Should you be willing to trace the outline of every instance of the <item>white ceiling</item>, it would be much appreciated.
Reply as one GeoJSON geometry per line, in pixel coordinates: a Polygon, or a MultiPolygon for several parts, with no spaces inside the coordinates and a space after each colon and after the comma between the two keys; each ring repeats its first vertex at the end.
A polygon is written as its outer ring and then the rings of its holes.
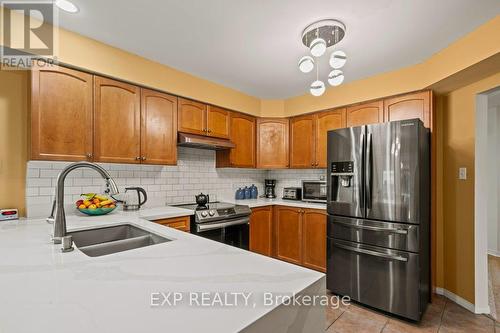
{"type": "MultiPolygon", "coordinates": [[[[81,9],[78,14],[60,13],[60,25],[67,29],[195,75],[264,99],[285,98],[306,93],[311,82],[315,80],[315,73],[303,74],[297,69],[297,60],[308,52],[300,41],[300,35],[304,27],[316,20],[324,18],[334,18],[343,21],[347,28],[346,37],[337,46],[348,54],[348,62],[344,69],[347,82],[421,62],[432,55],[500,13],[500,0],[251,0],[72,0],[81,9]]],[[[327,56],[320,64],[320,76],[324,81],[328,73],[327,56]]]]}

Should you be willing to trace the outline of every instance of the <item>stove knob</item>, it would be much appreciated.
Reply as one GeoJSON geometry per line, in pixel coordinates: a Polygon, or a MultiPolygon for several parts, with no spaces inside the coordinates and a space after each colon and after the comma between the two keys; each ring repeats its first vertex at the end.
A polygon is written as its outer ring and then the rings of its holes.
{"type": "Polygon", "coordinates": [[[203,217],[207,217],[207,215],[208,215],[206,211],[202,211],[204,212],[201,212],[201,216],[203,217]]]}
{"type": "Polygon", "coordinates": [[[214,216],[215,215],[215,211],[214,210],[210,210],[209,213],[210,216],[214,216]]]}

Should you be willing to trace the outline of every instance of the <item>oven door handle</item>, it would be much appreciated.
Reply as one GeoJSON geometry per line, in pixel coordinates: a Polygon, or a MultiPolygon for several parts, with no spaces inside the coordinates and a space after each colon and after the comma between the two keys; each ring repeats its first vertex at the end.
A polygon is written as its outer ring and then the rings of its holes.
{"type": "Polygon", "coordinates": [[[375,251],[358,248],[334,243],[333,245],[336,247],[344,249],[353,252],[379,257],[390,260],[395,260],[403,262],[407,262],[408,258],[401,256],[397,255],[393,255],[382,253],[375,251]]]}
{"type": "Polygon", "coordinates": [[[337,221],[332,222],[335,224],[339,224],[357,229],[361,229],[380,232],[385,232],[401,234],[406,235],[408,234],[408,230],[403,229],[399,228],[386,228],[370,226],[362,225],[358,225],[345,222],[337,221]]]}
{"type": "Polygon", "coordinates": [[[202,224],[204,223],[197,224],[197,232],[200,232],[224,228],[230,226],[246,224],[249,224],[249,218],[247,217],[245,218],[244,218],[217,223],[210,223],[202,224]]]}

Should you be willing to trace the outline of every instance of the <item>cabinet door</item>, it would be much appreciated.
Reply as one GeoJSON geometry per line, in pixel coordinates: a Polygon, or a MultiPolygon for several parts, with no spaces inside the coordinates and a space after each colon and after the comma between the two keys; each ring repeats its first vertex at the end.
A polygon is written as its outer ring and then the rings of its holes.
{"type": "Polygon", "coordinates": [[[347,127],[359,126],[364,125],[383,122],[383,101],[376,101],[349,107],[347,109],[347,127]]]}
{"type": "Polygon", "coordinates": [[[430,114],[431,106],[431,92],[428,91],[405,95],[384,100],[384,116],[386,122],[393,121],[418,118],[421,119],[425,127],[430,128],[431,124],[430,114]]]}
{"type": "Polygon", "coordinates": [[[312,168],[316,166],[315,155],[315,115],[306,115],[292,118],[290,122],[290,168],[312,168]]]}
{"type": "Polygon", "coordinates": [[[262,254],[267,256],[271,256],[272,252],[272,206],[253,208],[250,218],[250,250],[254,252],[262,254]]]}
{"type": "Polygon", "coordinates": [[[323,168],[327,168],[327,132],[331,130],[342,128],[346,128],[346,108],[318,113],[316,116],[316,141],[315,145],[316,151],[316,167],[323,168]]]}
{"type": "Polygon", "coordinates": [[[324,272],[326,272],[326,213],[320,210],[304,209],[302,217],[303,239],[303,252],[302,256],[303,262],[303,266],[324,272]]]}
{"type": "Polygon", "coordinates": [[[178,131],[182,132],[205,135],[207,134],[207,120],[206,122],[207,105],[202,103],[180,98],[178,100],[178,131]]]}
{"type": "Polygon", "coordinates": [[[177,97],[142,88],[141,93],[141,149],[142,163],[148,164],[175,165],[177,157],[177,97]]]}
{"type": "Polygon", "coordinates": [[[93,147],[92,128],[92,87],[93,77],[89,74],[62,67],[54,66],[55,67],[33,68],[31,75],[32,80],[31,103],[31,158],[37,160],[54,160],[73,161],[92,160],[93,147]]]}
{"type": "Polygon", "coordinates": [[[272,118],[259,118],[257,121],[257,167],[260,168],[270,169],[277,168],[287,168],[289,165],[289,149],[288,145],[289,137],[289,124],[288,119],[272,118]]]}
{"type": "Polygon", "coordinates": [[[276,258],[300,265],[302,262],[302,232],[301,213],[301,209],[292,207],[279,206],[275,206],[276,220],[275,218],[276,228],[275,226],[276,234],[276,258]]]}
{"type": "Polygon", "coordinates": [[[256,118],[251,116],[235,112],[231,112],[230,115],[230,140],[235,144],[235,148],[228,150],[220,150],[216,152],[216,167],[222,167],[255,168],[256,162],[256,155],[255,151],[256,147],[256,118]]]}
{"type": "Polygon", "coordinates": [[[230,112],[222,108],[214,106],[208,106],[207,113],[207,123],[208,135],[215,137],[228,139],[230,135],[230,112]]]}
{"type": "Polygon", "coordinates": [[[95,156],[95,161],[101,162],[124,163],[140,163],[140,88],[136,86],[113,80],[97,76],[95,76],[94,107],[94,127],[95,131],[94,136],[95,142],[94,146],[95,156]]]}

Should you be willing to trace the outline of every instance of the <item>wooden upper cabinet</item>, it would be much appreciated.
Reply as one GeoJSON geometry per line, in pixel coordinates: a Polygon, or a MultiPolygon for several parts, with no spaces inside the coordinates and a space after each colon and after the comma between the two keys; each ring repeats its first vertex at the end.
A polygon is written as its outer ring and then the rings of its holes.
{"type": "Polygon", "coordinates": [[[288,144],[289,138],[289,123],[288,119],[274,118],[257,118],[257,167],[270,169],[277,168],[287,168],[289,165],[289,148],[288,144]]]}
{"type": "Polygon", "coordinates": [[[384,121],[383,114],[383,101],[381,100],[357,105],[346,108],[346,113],[347,122],[346,127],[351,127],[364,125],[377,123],[381,123],[384,121]]]}
{"type": "Polygon", "coordinates": [[[235,144],[235,148],[227,150],[218,150],[216,153],[216,167],[222,167],[256,168],[256,154],[255,150],[256,146],[256,117],[251,116],[236,112],[230,112],[230,140],[235,144]]]}
{"type": "Polygon", "coordinates": [[[140,151],[140,88],[136,86],[98,76],[94,76],[94,83],[94,160],[100,162],[125,163],[140,163],[141,158],[140,151]]]}
{"type": "Polygon", "coordinates": [[[31,74],[31,158],[37,160],[50,160],[73,161],[92,160],[93,147],[92,124],[92,113],[93,79],[92,75],[63,67],[55,66],[51,67],[33,67],[31,74]]]}
{"type": "Polygon", "coordinates": [[[141,158],[142,162],[148,164],[175,165],[177,161],[177,97],[146,89],[141,89],[141,158]]]}
{"type": "Polygon", "coordinates": [[[230,118],[230,113],[229,111],[219,107],[209,105],[207,111],[207,125],[208,135],[211,136],[220,138],[229,139],[230,135],[230,129],[231,125],[230,118]]]}
{"type": "Polygon", "coordinates": [[[324,272],[326,272],[326,212],[321,210],[304,209],[302,215],[303,250],[302,255],[302,264],[306,267],[324,272]]]}
{"type": "Polygon", "coordinates": [[[253,208],[250,218],[250,236],[249,245],[250,251],[262,254],[268,256],[272,255],[272,233],[273,227],[272,206],[267,206],[263,207],[253,208]]]}
{"type": "Polygon", "coordinates": [[[316,115],[316,128],[315,143],[316,167],[323,168],[327,168],[327,132],[331,130],[342,128],[346,128],[346,108],[341,108],[343,109],[338,109],[329,111],[321,112],[316,115]]]}
{"type": "Polygon", "coordinates": [[[178,131],[183,132],[203,135],[207,134],[206,120],[207,112],[207,106],[206,104],[182,98],[178,98],[178,131]]]}
{"type": "MultiPolygon", "coordinates": [[[[276,258],[300,265],[302,262],[302,232],[301,209],[295,207],[275,206],[275,212],[276,218],[275,217],[276,258]]],[[[326,235],[325,237],[325,244],[326,242],[326,235]]]]}
{"type": "Polygon", "coordinates": [[[292,118],[290,121],[290,168],[312,168],[316,166],[315,149],[315,141],[316,125],[315,123],[316,115],[306,115],[292,118]]]}
{"type": "Polygon", "coordinates": [[[430,128],[431,126],[431,106],[432,100],[431,91],[425,91],[387,99],[384,100],[384,116],[386,122],[393,121],[418,118],[421,119],[425,127],[430,128]]]}

